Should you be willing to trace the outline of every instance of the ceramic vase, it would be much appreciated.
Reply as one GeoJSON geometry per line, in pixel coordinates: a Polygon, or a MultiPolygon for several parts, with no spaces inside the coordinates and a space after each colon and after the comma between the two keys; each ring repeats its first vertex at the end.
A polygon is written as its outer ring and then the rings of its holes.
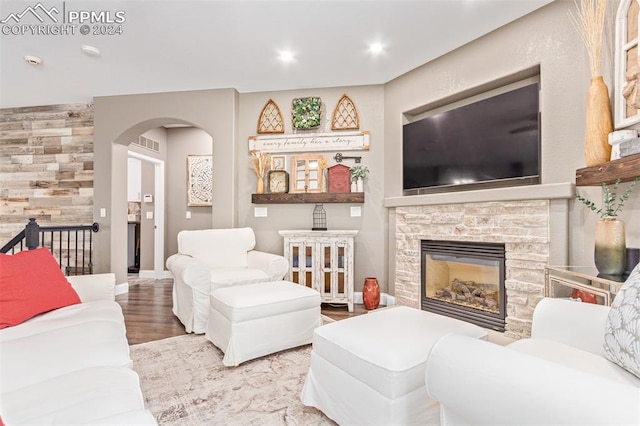
{"type": "Polygon", "coordinates": [[[585,144],[585,161],[587,166],[592,166],[610,161],[611,151],[611,147],[608,142],[608,134],[612,132],[613,128],[608,88],[601,75],[591,78],[591,83],[588,91],[586,109],[585,144]]]}
{"type": "Polygon", "coordinates": [[[364,192],[364,188],[363,179],[361,178],[357,178],[356,185],[356,191],[359,192],[364,192]]]}
{"type": "Polygon", "coordinates": [[[624,222],[618,219],[605,217],[596,223],[595,238],[594,260],[596,267],[600,274],[607,275],[620,275],[625,271],[626,257],[626,248],[625,227],[624,222]]]}
{"type": "Polygon", "coordinates": [[[376,309],[379,305],[380,301],[380,290],[378,282],[376,278],[372,277],[366,277],[363,288],[363,301],[365,309],[370,310],[376,309]]]}
{"type": "Polygon", "coordinates": [[[357,192],[357,186],[356,181],[352,181],[351,184],[351,192],[353,193],[357,192]]]}

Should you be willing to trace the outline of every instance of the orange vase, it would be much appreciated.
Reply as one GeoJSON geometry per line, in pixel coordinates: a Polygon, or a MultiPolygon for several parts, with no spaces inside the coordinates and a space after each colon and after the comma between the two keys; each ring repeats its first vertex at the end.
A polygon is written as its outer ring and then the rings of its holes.
{"type": "Polygon", "coordinates": [[[380,301],[380,290],[378,282],[376,278],[372,277],[366,277],[363,288],[363,301],[365,309],[370,310],[376,309],[379,305],[380,301]]]}

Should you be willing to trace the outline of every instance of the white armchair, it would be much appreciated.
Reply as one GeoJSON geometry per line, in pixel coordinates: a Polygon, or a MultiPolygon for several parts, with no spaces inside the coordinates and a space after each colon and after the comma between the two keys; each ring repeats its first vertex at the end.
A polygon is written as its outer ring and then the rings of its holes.
{"type": "Polygon", "coordinates": [[[569,300],[546,298],[536,306],[533,319],[532,338],[520,340],[504,347],[480,340],[458,335],[448,335],[439,340],[433,348],[428,359],[425,379],[428,394],[441,404],[441,425],[581,425],[592,424],[623,425],[640,424],[640,379],[634,375],[605,358],[603,348],[605,325],[610,308],[604,306],[577,302],[569,300]]]}
{"type": "Polygon", "coordinates": [[[288,269],[288,261],[282,256],[254,250],[255,244],[255,236],[252,228],[233,228],[184,231],[178,232],[178,253],[169,257],[166,262],[167,267],[174,277],[173,298],[173,312],[184,325],[186,331],[200,334],[205,332],[209,310],[209,296],[212,290],[227,286],[276,281],[282,280],[288,269]]]}

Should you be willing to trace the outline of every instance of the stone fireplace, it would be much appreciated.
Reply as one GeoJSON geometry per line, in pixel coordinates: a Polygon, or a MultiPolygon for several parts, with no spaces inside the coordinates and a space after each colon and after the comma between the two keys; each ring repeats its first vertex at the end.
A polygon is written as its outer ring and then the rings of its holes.
{"type": "Polygon", "coordinates": [[[544,296],[544,269],[547,264],[563,265],[567,263],[568,241],[568,200],[574,196],[573,186],[569,184],[550,184],[527,187],[459,193],[433,194],[419,196],[390,198],[385,200],[385,206],[391,209],[390,214],[395,245],[389,248],[394,255],[394,293],[397,304],[421,308],[421,245],[423,240],[494,243],[504,245],[505,335],[512,338],[522,338],[530,335],[532,316],[535,306],[544,296]]]}

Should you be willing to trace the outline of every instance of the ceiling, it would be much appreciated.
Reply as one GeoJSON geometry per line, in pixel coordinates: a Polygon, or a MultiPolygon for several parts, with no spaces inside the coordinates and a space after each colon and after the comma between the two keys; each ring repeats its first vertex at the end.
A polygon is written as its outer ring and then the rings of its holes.
{"type": "Polygon", "coordinates": [[[118,1],[35,0],[27,1],[1,0],[0,6],[0,54],[0,108],[87,102],[96,96],[223,88],[233,88],[245,92],[373,84],[385,83],[421,65],[531,12],[553,0],[240,0],[140,0],[118,1]],[[30,33],[36,23],[42,31],[74,31],[74,33],[34,35],[30,33]],[[91,12],[105,21],[125,20],[121,24],[103,25],[91,22],[91,12]],[[289,50],[295,56],[292,63],[282,63],[278,57],[281,50],[289,50]],[[84,44],[100,49],[100,56],[89,56],[80,50],[84,44]],[[385,49],[377,56],[367,51],[371,43],[380,43],[385,49]],[[25,54],[42,58],[42,63],[36,66],[26,63],[25,54]],[[122,34],[94,35],[94,30],[121,30],[122,34]],[[76,18],[82,11],[90,13],[82,24],[76,18]],[[92,32],[86,35],[80,33],[83,23],[92,32]]]}

